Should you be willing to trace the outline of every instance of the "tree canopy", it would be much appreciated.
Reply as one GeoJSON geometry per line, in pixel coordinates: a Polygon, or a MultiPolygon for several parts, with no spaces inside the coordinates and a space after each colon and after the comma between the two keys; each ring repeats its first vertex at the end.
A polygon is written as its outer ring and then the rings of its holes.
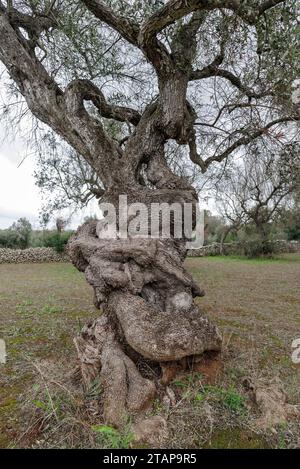
{"type": "MultiPolygon", "coordinates": [[[[145,174],[144,167],[152,148],[174,142],[184,150],[177,152],[177,166],[184,166],[186,176],[199,172],[215,172],[236,155],[247,151],[248,145],[259,138],[269,147],[297,140],[299,111],[292,99],[295,80],[299,78],[300,50],[299,2],[287,0],[257,1],[230,0],[156,1],[44,0],[0,1],[1,33],[0,57],[14,83],[7,82],[13,97],[1,108],[5,117],[14,112],[19,116],[26,116],[22,95],[36,119],[50,126],[50,130],[35,120],[33,124],[39,156],[37,182],[49,198],[54,186],[58,188],[51,206],[61,208],[68,199],[83,205],[93,197],[100,197],[111,172],[108,159],[120,159],[126,153],[137,153],[133,168],[146,183],[155,184],[157,167],[145,174]],[[163,127],[162,135],[149,138],[148,148],[138,149],[155,120],[155,127],[163,127]],[[181,85],[172,89],[167,83],[176,73],[184,78],[181,85]],[[171,105],[168,93],[175,93],[177,104],[171,105]]],[[[170,178],[168,164],[161,160],[158,167],[170,178]]]]}

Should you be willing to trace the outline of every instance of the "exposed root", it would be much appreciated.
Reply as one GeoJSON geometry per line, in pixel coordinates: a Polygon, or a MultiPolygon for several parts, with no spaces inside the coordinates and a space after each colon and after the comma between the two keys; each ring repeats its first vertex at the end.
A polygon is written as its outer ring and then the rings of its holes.
{"type": "Polygon", "coordinates": [[[244,385],[251,394],[252,400],[259,410],[261,415],[255,422],[256,427],[261,430],[268,430],[270,429],[274,432],[276,432],[276,427],[286,423],[289,419],[294,418],[300,419],[300,411],[298,407],[287,402],[287,395],[283,388],[282,384],[279,379],[274,379],[268,383],[262,380],[258,380],[257,382],[253,382],[250,380],[245,380],[244,385]]]}
{"type": "Polygon", "coordinates": [[[79,359],[81,366],[83,381],[86,388],[90,387],[95,379],[99,376],[103,391],[104,418],[106,422],[117,427],[124,425],[128,418],[128,414],[134,415],[146,410],[149,406],[155,395],[156,389],[153,382],[142,377],[132,360],[125,354],[117,340],[107,317],[103,316],[98,320],[90,325],[85,327],[81,335],[75,339],[79,359]]]}

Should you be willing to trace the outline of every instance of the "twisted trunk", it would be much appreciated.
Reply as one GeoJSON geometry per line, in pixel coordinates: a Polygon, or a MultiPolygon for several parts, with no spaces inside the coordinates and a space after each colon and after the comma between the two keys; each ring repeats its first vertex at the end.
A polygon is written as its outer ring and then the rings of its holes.
{"type": "MultiPolygon", "coordinates": [[[[204,295],[183,266],[186,254],[186,238],[178,239],[171,235],[168,239],[130,236],[129,230],[127,239],[100,239],[97,223],[93,222],[81,227],[69,244],[71,258],[75,266],[85,273],[87,281],[93,286],[96,306],[102,313],[99,319],[87,325],[75,342],[78,353],[84,383],[87,389],[98,376],[102,381],[104,418],[107,423],[119,427],[125,423],[129,416],[140,416],[150,405],[157,391],[173,377],[176,370],[190,369],[206,355],[220,353],[221,337],[215,326],[202,314],[193,298],[204,295]]],[[[187,80],[183,73],[173,68],[170,62],[160,63],[159,77],[160,93],[158,100],[147,107],[126,145],[123,155],[118,159],[109,159],[110,168],[108,181],[103,183],[107,189],[101,201],[118,207],[119,195],[126,195],[128,204],[141,203],[148,207],[153,203],[179,204],[182,208],[187,202],[194,207],[198,200],[195,190],[185,179],[174,174],[168,166],[165,157],[165,144],[170,138],[187,145],[193,136],[194,111],[186,100],[187,80]]],[[[117,222],[121,223],[117,209],[117,222]]]]}
{"type": "MultiPolygon", "coordinates": [[[[103,392],[104,417],[107,423],[118,427],[124,424],[129,415],[138,415],[149,407],[158,389],[173,376],[172,370],[181,369],[190,369],[209,352],[213,354],[220,352],[221,336],[213,324],[201,312],[193,299],[204,294],[183,266],[186,253],[185,240],[140,238],[132,237],[110,240],[97,238],[97,222],[90,222],[81,227],[71,241],[69,248],[73,263],[81,271],[85,272],[86,279],[94,288],[95,304],[102,312],[100,318],[85,326],[80,336],[75,339],[84,383],[87,388],[100,376],[103,392]]],[[[141,187],[133,191],[127,191],[128,202],[144,202],[148,207],[151,202],[195,202],[194,190],[180,189],[149,190],[141,187]]],[[[107,195],[105,200],[116,204],[117,191],[107,195]]]]}

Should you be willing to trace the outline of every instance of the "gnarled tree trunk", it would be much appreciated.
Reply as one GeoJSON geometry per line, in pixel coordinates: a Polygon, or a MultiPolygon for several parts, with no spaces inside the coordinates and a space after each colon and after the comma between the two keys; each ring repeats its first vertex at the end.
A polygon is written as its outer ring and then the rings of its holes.
{"type": "MultiPolygon", "coordinates": [[[[158,384],[167,384],[170,369],[191,369],[208,352],[215,354],[220,351],[221,338],[217,329],[201,312],[193,299],[204,294],[183,266],[186,253],[185,240],[171,239],[160,239],[129,237],[125,239],[100,239],[97,235],[97,222],[93,221],[82,226],[70,242],[69,249],[73,263],[81,271],[85,272],[86,279],[94,288],[95,304],[102,312],[100,318],[84,327],[80,336],[75,339],[84,383],[87,389],[99,375],[104,391],[103,398],[104,416],[107,423],[117,426],[124,424],[129,415],[136,415],[148,408],[156,393],[158,384]],[[156,375],[149,375],[149,367],[157,371],[156,375]]],[[[148,205],[152,202],[195,202],[195,191],[185,189],[151,190],[137,186],[136,191],[125,191],[130,202],[142,202],[148,205]]],[[[106,200],[116,203],[116,194],[111,194],[106,200]]]]}

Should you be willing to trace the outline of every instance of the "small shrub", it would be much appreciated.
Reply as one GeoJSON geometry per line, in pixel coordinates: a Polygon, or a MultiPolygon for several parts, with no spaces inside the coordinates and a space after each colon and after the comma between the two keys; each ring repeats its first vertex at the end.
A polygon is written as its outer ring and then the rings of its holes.
{"type": "Polygon", "coordinates": [[[210,397],[218,402],[223,406],[228,409],[228,410],[237,414],[242,414],[246,409],[245,402],[245,398],[232,386],[226,389],[218,386],[204,386],[203,392],[199,393],[196,397],[197,397],[197,403],[202,402],[203,399],[210,397]]]}
{"type": "Polygon", "coordinates": [[[69,239],[72,233],[70,232],[65,232],[61,233],[57,232],[52,232],[45,236],[44,241],[44,242],[45,247],[51,247],[55,249],[58,253],[60,253],[64,252],[69,239]]]}
{"type": "Polygon", "coordinates": [[[129,431],[129,427],[127,427],[121,432],[112,427],[104,425],[97,425],[92,427],[92,430],[97,433],[100,438],[102,444],[110,449],[129,449],[131,444],[133,441],[133,434],[129,431]]]}
{"type": "Polygon", "coordinates": [[[226,407],[231,411],[236,413],[240,413],[244,411],[245,409],[245,397],[240,394],[232,387],[228,388],[230,389],[224,390],[221,394],[221,398],[225,406],[226,407]]]}
{"type": "Polygon", "coordinates": [[[271,241],[263,241],[259,240],[251,240],[241,243],[242,250],[242,254],[250,259],[262,257],[271,257],[278,253],[278,248],[275,242],[271,241]]]}

